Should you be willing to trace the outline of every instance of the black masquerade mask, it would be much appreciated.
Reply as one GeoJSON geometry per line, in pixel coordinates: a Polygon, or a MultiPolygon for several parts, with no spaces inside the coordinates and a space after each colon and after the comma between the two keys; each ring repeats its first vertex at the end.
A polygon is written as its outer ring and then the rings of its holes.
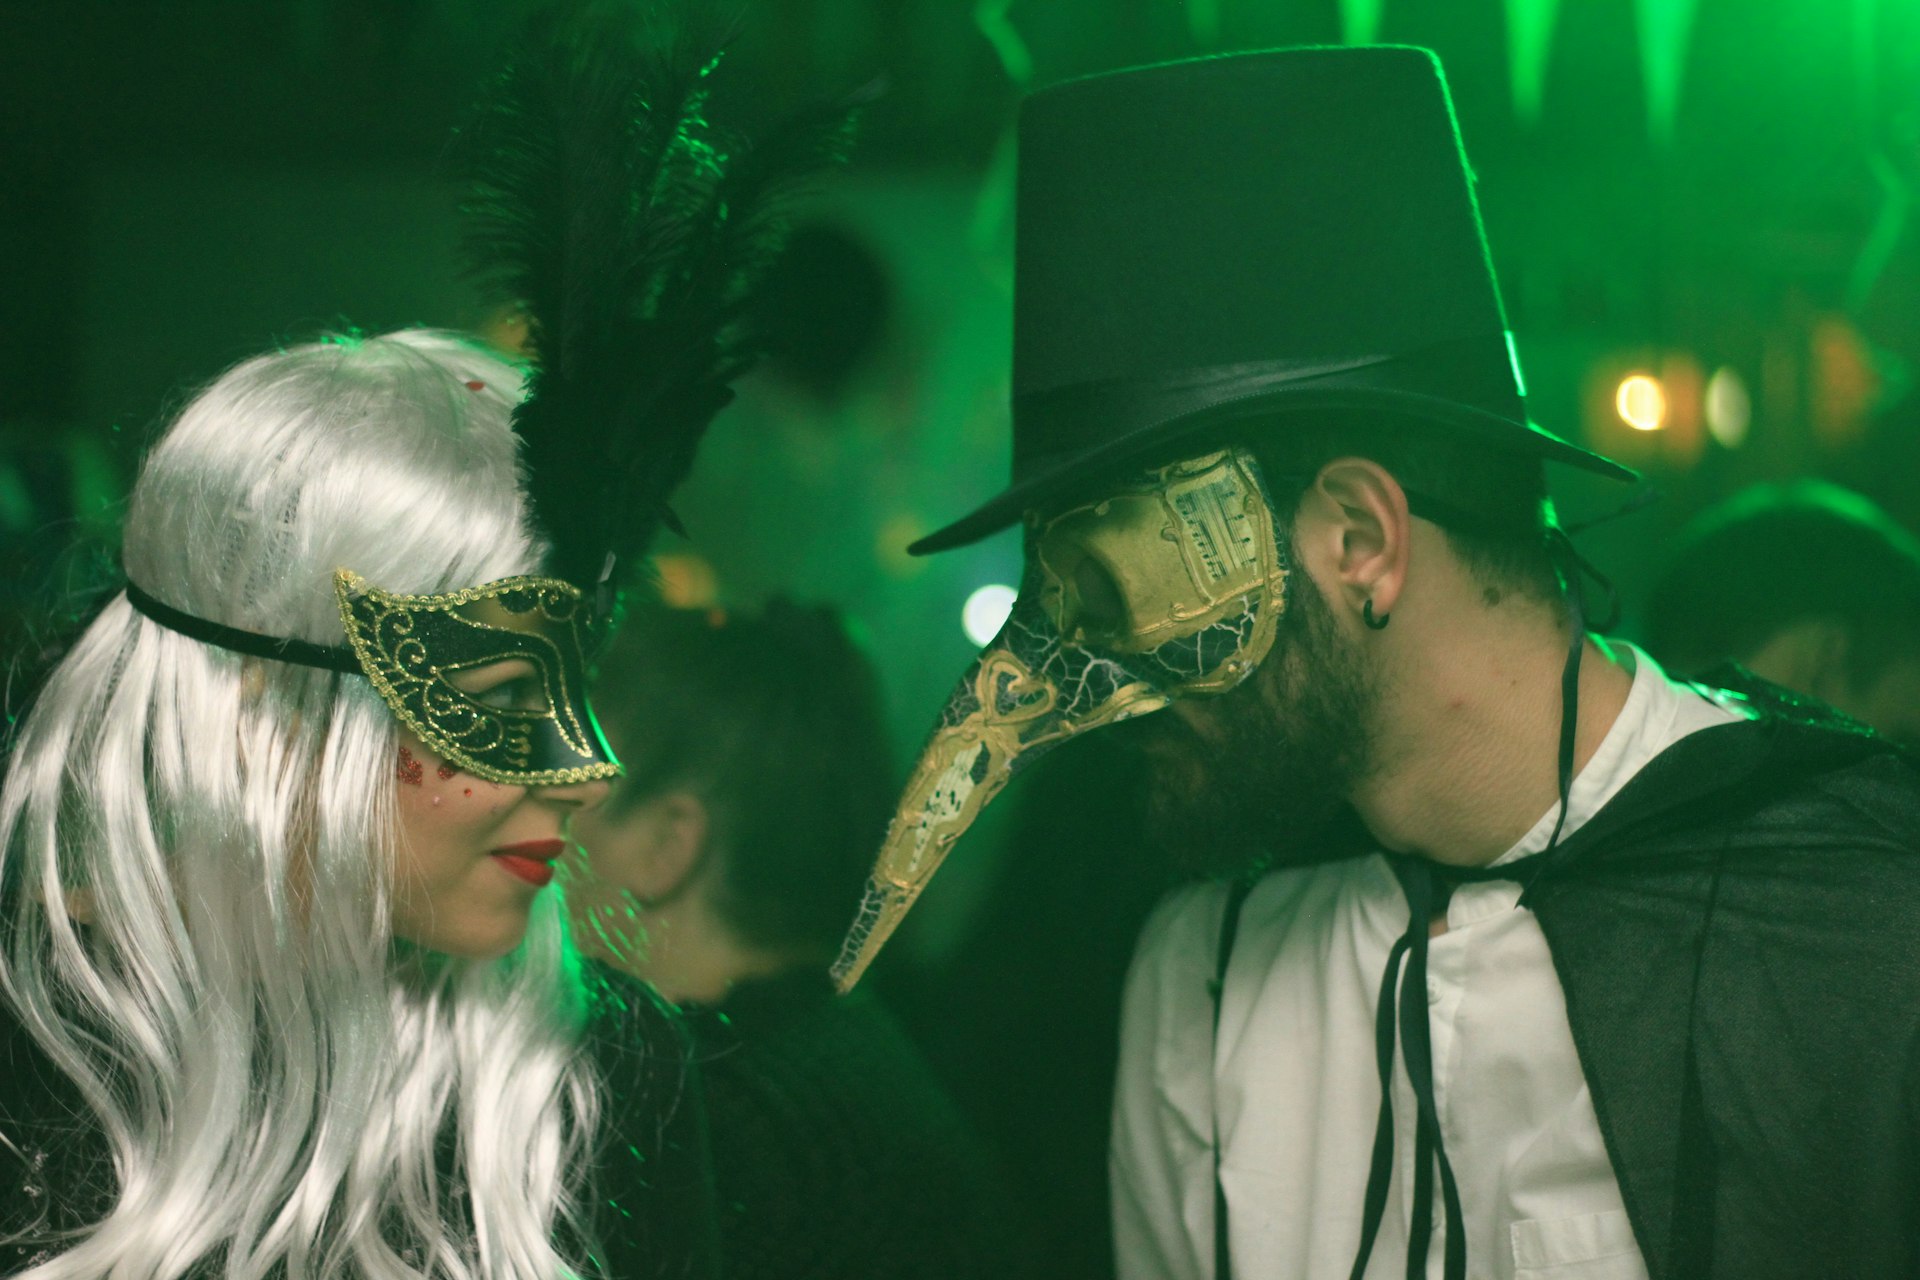
{"type": "Polygon", "coordinates": [[[521,785],[562,785],[617,776],[621,769],[605,744],[585,699],[584,606],[580,588],[554,578],[514,577],[470,589],[435,595],[394,595],[370,586],[350,571],[339,570],[334,579],[347,645],[327,646],[260,635],[180,613],[130,585],[128,602],[151,619],[205,643],[250,655],[365,676],[400,722],[454,766],[488,781],[521,785]],[[466,679],[511,661],[528,670],[479,690],[466,679]]]}
{"type": "Polygon", "coordinates": [[[1177,698],[1223,693],[1243,683],[1270,651],[1286,599],[1287,565],[1277,538],[1272,505],[1253,455],[1239,448],[1202,455],[1146,472],[1096,500],[1029,522],[1025,579],[1009,621],[962,678],[908,783],[833,976],[844,990],[856,983],[962,834],[1014,774],[1046,751],[1089,730],[1161,709],[1177,698]]]}
{"type": "Polygon", "coordinates": [[[494,782],[555,786],[619,774],[585,701],[586,651],[604,638],[660,526],[676,527],[666,499],[688,473],[700,437],[760,348],[745,319],[758,284],[785,240],[784,202],[795,186],[842,156],[851,132],[852,103],[817,107],[784,120],[755,142],[711,120],[708,93],[726,34],[685,3],[662,3],[660,15],[596,11],[537,17],[465,138],[474,171],[467,246],[477,274],[526,315],[531,353],[527,395],[514,412],[534,520],[550,547],[551,577],[516,577],[433,596],[392,595],[343,568],[334,575],[346,645],[328,645],[249,632],[178,611],[130,583],[128,602],[152,620],[203,642],[245,654],[365,676],[402,723],[455,766],[494,782]],[[471,676],[508,660],[527,664],[510,693],[472,691],[471,676]]]}
{"type": "Polygon", "coordinates": [[[467,590],[428,596],[396,596],[368,586],[348,571],[335,575],[342,619],[359,666],[396,716],[431,748],[465,771],[492,781],[539,785],[566,784],[616,776],[620,771],[600,733],[585,699],[584,608],[580,589],[557,579],[515,577],[467,590]],[[527,663],[531,672],[481,693],[470,692],[460,677],[505,662],[527,663]]]}

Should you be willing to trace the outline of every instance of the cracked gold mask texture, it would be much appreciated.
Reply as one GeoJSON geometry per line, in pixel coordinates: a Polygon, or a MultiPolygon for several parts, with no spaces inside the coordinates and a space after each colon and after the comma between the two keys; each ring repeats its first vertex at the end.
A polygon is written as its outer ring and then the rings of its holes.
{"type": "Polygon", "coordinates": [[[1287,566],[1278,541],[1271,503],[1252,454],[1238,448],[1207,453],[1147,472],[1093,500],[1029,522],[1026,571],[1012,614],[956,687],[907,784],[833,974],[842,991],[854,986],[960,837],[1015,774],[1052,747],[1090,730],[1164,708],[1175,698],[1223,693],[1244,681],[1269,652],[1285,602],[1287,566]]]}
{"type": "Polygon", "coordinates": [[[348,570],[335,573],[337,598],[348,640],[367,678],[399,720],[453,765],[484,780],[517,785],[561,785],[617,776],[621,769],[603,740],[586,700],[583,635],[586,611],[581,591],[563,580],[519,576],[455,592],[430,595],[394,595],[372,586],[348,570]],[[465,691],[454,680],[459,674],[513,659],[531,664],[537,695],[506,703],[465,691]]]}

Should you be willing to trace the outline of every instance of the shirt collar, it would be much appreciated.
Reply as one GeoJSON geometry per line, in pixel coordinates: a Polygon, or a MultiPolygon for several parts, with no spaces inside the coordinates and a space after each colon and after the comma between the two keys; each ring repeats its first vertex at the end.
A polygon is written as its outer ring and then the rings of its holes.
{"type": "MultiPolygon", "coordinates": [[[[1656,662],[1636,646],[1618,641],[1604,641],[1605,648],[1633,677],[1628,697],[1591,759],[1574,777],[1568,799],[1568,813],[1560,836],[1563,841],[1601,810],[1644,765],[1672,743],[1683,699],[1698,696],[1698,690],[1671,682],[1656,662]]],[[[1498,866],[1546,849],[1560,810],[1556,801],[1518,842],[1488,865],[1498,866]]]]}

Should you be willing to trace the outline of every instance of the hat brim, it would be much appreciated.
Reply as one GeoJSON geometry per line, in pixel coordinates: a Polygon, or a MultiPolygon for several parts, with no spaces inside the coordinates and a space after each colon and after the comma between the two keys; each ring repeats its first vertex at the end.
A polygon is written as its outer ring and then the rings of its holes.
{"type": "Polygon", "coordinates": [[[1326,388],[1292,391],[1270,399],[1247,401],[1146,426],[1088,449],[1044,463],[969,514],[910,544],[908,553],[920,557],[973,544],[1018,522],[1024,513],[1071,492],[1102,473],[1161,451],[1166,446],[1258,417],[1279,416],[1329,409],[1371,408],[1451,426],[1492,449],[1527,453],[1628,483],[1641,478],[1635,470],[1569,442],[1530,421],[1513,419],[1455,401],[1411,392],[1376,389],[1326,388]]]}

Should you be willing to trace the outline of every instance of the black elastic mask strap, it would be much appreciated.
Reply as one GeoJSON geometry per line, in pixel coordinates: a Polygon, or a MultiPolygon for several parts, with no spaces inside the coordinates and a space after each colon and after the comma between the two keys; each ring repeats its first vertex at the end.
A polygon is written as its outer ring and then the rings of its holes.
{"type": "Polygon", "coordinates": [[[1544,853],[1557,847],[1568,816],[1575,761],[1580,671],[1586,638],[1585,614],[1582,586],[1577,565],[1568,563],[1568,557],[1577,562],[1579,558],[1563,531],[1555,528],[1549,532],[1549,549],[1565,587],[1571,635],[1567,656],[1562,670],[1560,731],[1556,760],[1559,813],[1544,853]]]}
{"type": "Polygon", "coordinates": [[[247,655],[349,674],[362,674],[362,668],[353,650],[347,646],[328,646],[288,637],[276,637],[232,627],[186,613],[160,602],[130,581],[124,589],[128,602],[136,611],[165,628],[212,646],[247,655]]]}
{"type": "Polygon", "coordinates": [[[1569,614],[1570,632],[1569,648],[1561,679],[1561,722],[1557,758],[1557,771],[1560,811],[1552,834],[1543,854],[1551,853],[1557,846],[1567,820],[1574,769],[1580,670],[1586,637],[1589,614],[1585,598],[1585,583],[1590,580],[1600,587],[1606,598],[1606,608],[1597,624],[1602,631],[1610,629],[1617,623],[1620,609],[1618,595],[1612,583],[1576,550],[1566,530],[1556,526],[1548,530],[1548,551],[1564,589],[1569,614]]]}
{"type": "Polygon", "coordinates": [[[1523,883],[1522,905],[1527,905],[1533,883],[1552,860],[1547,856],[1556,849],[1568,816],[1574,762],[1580,668],[1589,617],[1584,591],[1589,580],[1603,591],[1607,606],[1595,625],[1603,633],[1617,625],[1621,613],[1618,593],[1612,582],[1576,549],[1570,535],[1643,509],[1662,497],[1658,490],[1649,487],[1638,491],[1619,507],[1596,518],[1566,526],[1551,525],[1547,531],[1547,551],[1563,587],[1568,605],[1571,636],[1561,684],[1562,718],[1557,764],[1560,810],[1552,836],[1542,853],[1520,860],[1532,866],[1523,883]]]}

